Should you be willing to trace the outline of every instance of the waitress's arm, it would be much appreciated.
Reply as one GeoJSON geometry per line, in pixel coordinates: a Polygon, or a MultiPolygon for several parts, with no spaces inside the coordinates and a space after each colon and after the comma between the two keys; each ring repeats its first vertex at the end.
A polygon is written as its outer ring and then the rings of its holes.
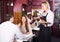
{"type": "Polygon", "coordinates": [[[47,22],[51,23],[46,26],[52,26],[54,22],[54,14],[53,13],[49,13],[46,19],[47,21],[47,22]]]}

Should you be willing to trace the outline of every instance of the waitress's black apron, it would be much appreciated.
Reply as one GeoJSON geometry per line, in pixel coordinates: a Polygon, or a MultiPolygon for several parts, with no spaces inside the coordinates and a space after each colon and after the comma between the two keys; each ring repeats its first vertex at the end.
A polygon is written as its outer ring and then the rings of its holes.
{"type": "MultiPolygon", "coordinates": [[[[41,24],[38,26],[40,29],[38,35],[38,42],[50,42],[51,40],[51,28],[47,26],[45,28],[45,26],[41,24]]],[[[43,16],[43,18],[46,22],[46,18],[48,14],[45,16],[43,16]]],[[[46,25],[47,25],[47,24],[46,23],[46,25]]]]}

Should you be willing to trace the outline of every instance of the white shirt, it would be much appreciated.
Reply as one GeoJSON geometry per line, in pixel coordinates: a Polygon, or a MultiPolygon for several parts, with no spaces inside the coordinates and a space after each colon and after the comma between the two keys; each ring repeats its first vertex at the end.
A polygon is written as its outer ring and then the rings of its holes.
{"type": "Polygon", "coordinates": [[[46,18],[47,22],[51,23],[47,25],[49,26],[52,26],[54,22],[54,13],[50,10],[48,10],[47,14],[48,12],[48,14],[46,18]]]}
{"type": "Polygon", "coordinates": [[[51,24],[46,25],[48,26],[52,26],[54,22],[54,13],[50,10],[47,11],[48,14],[44,14],[42,15],[45,16],[47,15],[46,20],[46,21],[50,23],[51,24]]]}
{"type": "Polygon", "coordinates": [[[16,37],[17,41],[18,42],[23,42],[22,38],[23,40],[23,36],[19,29],[20,28],[16,25],[15,25],[12,23],[8,21],[5,22],[3,22],[0,26],[0,42],[13,42],[14,41],[14,37],[16,37]]]}

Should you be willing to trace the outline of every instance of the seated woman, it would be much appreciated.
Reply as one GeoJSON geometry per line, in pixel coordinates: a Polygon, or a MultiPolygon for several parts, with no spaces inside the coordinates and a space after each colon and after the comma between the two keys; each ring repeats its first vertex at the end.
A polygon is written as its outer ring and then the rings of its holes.
{"type": "Polygon", "coordinates": [[[33,37],[32,29],[29,22],[28,21],[26,16],[22,16],[22,18],[20,22],[20,28],[25,38],[28,39],[33,37]]]}
{"type": "Polygon", "coordinates": [[[27,34],[32,33],[32,29],[30,28],[30,24],[28,23],[27,18],[26,16],[22,16],[22,18],[20,24],[22,25],[20,25],[22,33],[25,34],[27,34]]]}

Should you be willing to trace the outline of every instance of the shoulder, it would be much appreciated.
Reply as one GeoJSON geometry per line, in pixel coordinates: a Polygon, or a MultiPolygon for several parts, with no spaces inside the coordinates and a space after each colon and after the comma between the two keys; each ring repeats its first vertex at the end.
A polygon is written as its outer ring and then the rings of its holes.
{"type": "Polygon", "coordinates": [[[14,27],[15,30],[19,30],[20,27],[16,25],[14,25],[15,29],[14,27]]]}
{"type": "Polygon", "coordinates": [[[6,22],[2,22],[0,25],[0,26],[5,25],[7,24],[7,20],[6,22]]]}

